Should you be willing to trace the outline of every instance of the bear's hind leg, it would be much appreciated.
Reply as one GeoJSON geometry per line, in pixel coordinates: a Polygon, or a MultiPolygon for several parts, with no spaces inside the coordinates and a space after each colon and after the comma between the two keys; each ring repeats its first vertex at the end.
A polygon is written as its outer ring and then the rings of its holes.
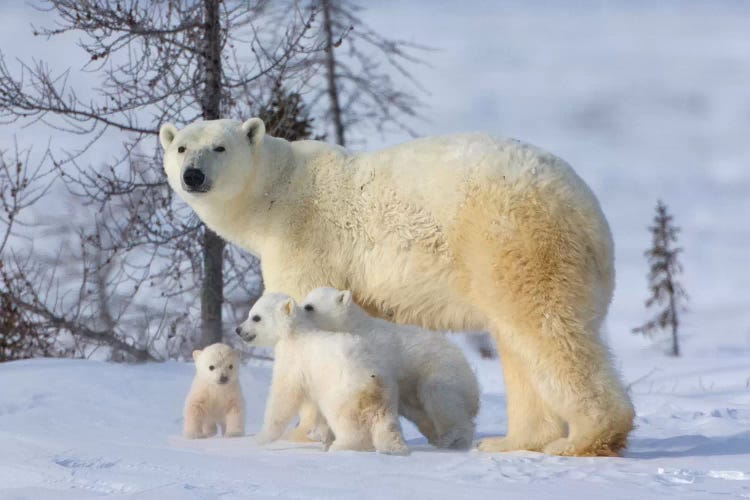
{"type": "Polygon", "coordinates": [[[426,438],[430,444],[437,446],[437,442],[438,436],[432,421],[424,409],[413,405],[407,405],[402,400],[399,404],[399,411],[402,416],[416,425],[422,435],[426,438]]]}
{"type": "Polygon", "coordinates": [[[456,387],[454,381],[447,380],[443,377],[432,377],[419,384],[419,398],[423,405],[428,419],[432,422],[436,436],[433,444],[438,448],[457,449],[467,449],[471,447],[473,441],[475,426],[469,408],[460,387],[456,387]]]}
{"type": "Polygon", "coordinates": [[[547,405],[565,420],[568,426],[568,435],[547,444],[542,451],[549,454],[585,456],[616,456],[626,445],[628,433],[632,430],[634,411],[631,403],[611,364],[607,351],[596,336],[587,331],[576,321],[550,316],[543,321],[541,336],[529,335],[519,338],[526,346],[521,352],[527,353],[526,364],[535,368],[530,373],[532,382],[547,405]]]}
{"type": "Polygon", "coordinates": [[[563,437],[565,432],[564,424],[560,418],[552,412],[540,397],[530,378],[530,374],[522,359],[505,343],[501,340],[497,343],[503,370],[506,394],[508,423],[506,437],[488,438],[484,439],[478,444],[478,449],[485,452],[506,452],[519,450],[540,451],[549,443],[563,437]]]}
{"type": "Polygon", "coordinates": [[[376,415],[373,421],[371,431],[373,444],[376,451],[381,453],[399,455],[404,455],[409,453],[409,449],[404,441],[397,415],[393,411],[389,411],[382,414],[376,415]]]}
{"type": "Polygon", "coordinates": [[[331,426],[331,430],[333,431],[334,439],[328,448],[329,451],[353,450],[354,451],[373,451],[373,447],[368,428],[364,427],[358,418],[351,418],[356,416],[349,415],[347,411],[343,410],[336,416],[335,425],[331,426]]]}

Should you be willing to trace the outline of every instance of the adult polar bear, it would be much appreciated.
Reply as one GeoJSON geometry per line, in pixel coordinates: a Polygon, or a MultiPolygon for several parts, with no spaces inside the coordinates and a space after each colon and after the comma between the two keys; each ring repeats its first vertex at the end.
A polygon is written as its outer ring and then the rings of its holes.
{"type": "Polygon", "coordinates": [[[530,145],[473,134],[420,139],[378,152],[355,155],[318,141],[291,142],[266,135],[263,121],[255,117],[243,123],[231,120],[196,122],[179,131],[173,124],[162,125],[159,138],[164,149],[164,166],[171,186],[215,233],[259,257],[267,291],[286,293],[301,301],[315,287],[326,286],[352,290],[356,301],[379,316],[432,329],[490,330],[497,342],[503,366],[508,404],[508,431],[506,437],[484,439],[478,446],[483,451],[537,450],[564,455],[612,455],[624,447],[633,422],[634,410],[598,335],[614,290],[613,245],[608,225],[592,192],[565,162],[530,145]]]}

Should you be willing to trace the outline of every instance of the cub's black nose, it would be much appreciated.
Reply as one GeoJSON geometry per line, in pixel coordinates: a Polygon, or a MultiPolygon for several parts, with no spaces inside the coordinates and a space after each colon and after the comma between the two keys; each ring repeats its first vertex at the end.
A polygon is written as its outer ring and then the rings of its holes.
{"type": "Polygon", "coordinates": [[[224,375],[222,375],[219,380],[220,383],[223,384],[227,383],[228,381],[228,377],[224,375]]]}
{"type": "Polygon", "coordinates": [[[237,328],[236,326],[235,333],[239,335],[243,334],[242,333],[242,330],[240,326],[238,326],[237,328]]]}
{"type": "Polygon", "coordinates": [[[206,181],[206,177],[204,173],[200,170],[195,168],[187,168],[183,174],[183,181],[187,187],[192,188],[198,188],[204,185],[206,181]]]}

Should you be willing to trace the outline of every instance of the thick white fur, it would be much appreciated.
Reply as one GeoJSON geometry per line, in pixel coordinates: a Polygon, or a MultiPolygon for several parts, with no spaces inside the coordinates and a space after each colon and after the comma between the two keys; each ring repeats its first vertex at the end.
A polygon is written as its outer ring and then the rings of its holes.
{"type": "Polygon", "coordinates": [[[398,390],[392,356],[383,346],[368,341],[364,337],[348,333],[322,331],[306,320],[292,298],[283,294],[264,294],[251,309],[247,320],[240,325],[239,334],[251,345],[274,347],[275,358],[272,382],[262,430],[255,437],[260,445],[279,439],[304,402],[315,407],[333,433],[326,440],[330,450],[375,450],[383,453],[400,454],[409,453],[403,440],[397,414],[398,390]]]}
{"type": "Polygon", "coordinates": [[[164,124],[160,136],[165,151],[164,166],[171,185],[209,227],[226,239],[260,257],[267,291],[284,291],[299,300],[319,285],[352,290],[355,301],[374,315],[435,330],[490,330],[497,342],[505,376],[509,423],[507,437],[482,440],[480,449],[490,451],[525,449],[572,455],[612,455],[625,446],[635,413],[599,335],[614,289],[613,244],[608,226],[595,196],[567,163],[541,150],[516,141],[471,134],[420,139],[377,152],[355,155],[317,141],[290,142],[265,135],[257,118],[243,123],[227,120],[194,123],[181,130],[164,124]],[[185,167],[202,164],[213,186],[206,194],[187,193],[179,180],[185,167]],[[227,147],[222,154],[211,150],[217,143],[227,147]]]}
{"type": "Polygon", "coordinates": [[[245,407],[238,378],[240,363],[239,353],[226,344],[215,343],[202,350],[194,350],[193,357],[195,362],[196,372],[190,391],[186,399],[184,411],[184,437],[192,439],[209,437],[217,434],[217,424],[225,437],[235,437],[244,435],[245,407]]]}
{"type": "Polygon", "coordinates": [[[319,327],[328,330],[350,332],[366,336],[369,341],[386,347],[378,350],[392,353],[398,370],[399,400],[399,413],[413,422],[433,445],[443,448],[467,448],[471,446],[475,428],[474,420],[479,410],[479,388],[475,375],[460,349],[452,343],[443,335],[423,330],[414,326],[400,325],[370,316],[360,307],[353,302],[351,292],[323,286],[310,292],[303,302],[303,314],[319,327]]]}

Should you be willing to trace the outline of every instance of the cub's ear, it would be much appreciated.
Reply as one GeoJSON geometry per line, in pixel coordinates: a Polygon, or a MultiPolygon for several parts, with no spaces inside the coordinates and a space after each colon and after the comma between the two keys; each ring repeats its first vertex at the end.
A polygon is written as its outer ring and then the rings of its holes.
{"type": "Polygon", "coordinates": [[[166,123],[161,126],[159,133],[159,137],[162,147],[166,150],[170,144],[171,144],[178,132],[178,129],[171,123],[166,123]]]}
{"type": "Polygon", "coordinates": [[[292,316],[296,305],[294,299],[289,298],[280,305],[279,308],[282,313],[287,316],[292,316]]]}
{"type": "Polygon", "coordinates": [[[352,292],[348,290],[344,290],[339,293],[337,298],[337,302],[345,306],[347,306],[351,304],[352,300],[352,292]]]}
{"type": "Polygon", "coordinates": [[[265,134],[266,129],[263,120],[259,118],[255,117],[248,120],[243,123],[241,127],[246,136],[247,136],[253,145],[256,146],[261,142],[265,134]]]}
{"type": "Polygon", "coordinates": [[[196,361],[197,361],[202,351],[200,350],[195,350],[192,352],[192,356],[195,362],[196,361]]]}

